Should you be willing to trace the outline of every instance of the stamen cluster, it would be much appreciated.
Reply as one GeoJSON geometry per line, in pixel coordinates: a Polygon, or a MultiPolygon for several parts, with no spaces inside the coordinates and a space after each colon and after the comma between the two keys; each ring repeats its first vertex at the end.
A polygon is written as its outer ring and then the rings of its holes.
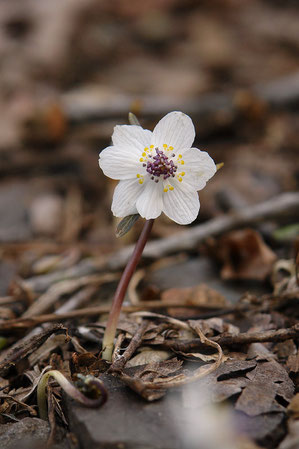
{"type": "MultiPolygon", "coordinates": [[[[178,167],[174,164],[173,160],[168,158],[162,150],[155,148],[156,154],[155,156],[149,155],[148,157],[153,160],[147,162],[146,166],[146,170],[151,176],[152,181],[157,177],[163,176],[164,181],[165,180],[172,176],[173,178],[178,167]]],[[[156,179],[155,182],[159,182],[159,179],[156,179]]],[[[175,153],[170,156],[175,157],[175,153]]]]}

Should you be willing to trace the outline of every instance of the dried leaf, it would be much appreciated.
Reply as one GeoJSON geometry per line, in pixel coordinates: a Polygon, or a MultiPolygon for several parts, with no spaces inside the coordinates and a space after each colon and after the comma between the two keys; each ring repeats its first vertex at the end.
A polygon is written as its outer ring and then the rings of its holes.
{"type": "Polygon", "coordinates": [[[273,265],[277,257],[267,245],[263,241],[260,235],[255,231],[251,229],[244,229],[242,230],[232,231],[221,238],[218,244],[218,250],[219,256],[223,264],[221,275],[223,279],[244,279],[263,280],[270,274],[273,265]]]}
{"type": "Polygon", "coordinates": [[[159,362],[166,360],[171,357],[172,353],[172,352],[164,350],[154,350],[150,348],[146,347],[144,347],[139,349],[140,352],[127,362],[126,367],[133,367],[142,365],[146,365],[159,362]]]}
{"type": "Polygon", "coordinates": [[[283,411],[284,407],[277,402],[276,398],[281,397],[288,402],[292,398],[294,391],[294,386],[283,367],[274,361],[268,361],[263,363],[259,363],[254,370],[248,373],[247,377],[250,381],[243,391],[236,404],[236,409],[244,412],[250,416],[254,416],[270,412],[276,412],[283,411]]]}

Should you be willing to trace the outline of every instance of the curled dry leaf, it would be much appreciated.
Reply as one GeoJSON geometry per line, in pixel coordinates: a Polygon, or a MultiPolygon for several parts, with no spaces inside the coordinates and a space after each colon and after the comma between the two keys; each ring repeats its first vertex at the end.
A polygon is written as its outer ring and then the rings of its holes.
{"type": "MultiPolygon", "coordinates": [[[[123,373],[121,377],[129,386],[148,400],[155,400],[161,397],[157,391],[161,389],[163,390],[172,388],[187,384],[195,381],[206,376],[216,370],[221,364],[223,360],[223,353],[221,347],[215,342],[207,338],[203,333],[198,322],[196,321],[189,320],[188,324],[184,323],[183,329],[187,326],[199,336],[201,343],[210,347],[214,348],[217,352],[214,363],[201,366],[189,375],[182,373],[180,373],[174,376],[168,377],[157,376],[150,380],[144,380],[144,375],[141,379],[131,378],[130,375],[128,379],[123,373]],[[150,394],[149,390],[155,390],[155,393],[150,394]]],[[[174,322],[177,326],[182,323],[177,320],[172,319],[170,322],[174,322]]],[[[162,315],[155,314],[158,318],[162,315]]],[[[146,370],[148,370],[148,366],[147,364],[146,370]]]]}
{"type": "Polygon", "coordinates": [[[263,280],[271,273],[272,267],[277,257],[274,253],[264,242],[259,233],[252,229],[243,229],[241,230],[233,231],[223,236],[218,243],[218,255],[223,264],[221,275],[223,279],[244,279],[263,280]]]}

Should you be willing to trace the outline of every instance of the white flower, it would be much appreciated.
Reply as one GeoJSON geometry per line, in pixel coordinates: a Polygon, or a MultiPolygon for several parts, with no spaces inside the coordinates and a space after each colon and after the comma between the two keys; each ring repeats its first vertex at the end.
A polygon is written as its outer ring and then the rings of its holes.
{"type": "Polygon", "coordinates": [[[207,153],[191,147],[195,137],[195,130],[191,118],[184,113],[175,111],[170,113],[163,117],[152,132],[135,125],[115,126],[112,138],[113,145],[106,148],[100,153],[99,164],[105,175],[113,179],[120,180],[115,190],[112,205],[112,211],[115,216],[120,217],[138,213],[145,219],[157,218],[162,212],[178,224],[188,224],[195,220],[198,214],[200,206],[197,191],[203,189],[207,181],[216,173],[216,167],[214,161],[207,153]]]}

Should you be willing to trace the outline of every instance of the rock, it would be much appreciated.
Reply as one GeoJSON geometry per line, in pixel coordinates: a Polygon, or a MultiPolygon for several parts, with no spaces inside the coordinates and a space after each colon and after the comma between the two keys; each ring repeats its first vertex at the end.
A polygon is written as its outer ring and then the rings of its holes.
{"type": "MultiPolygon", "coordinates": [[[[96,410],[84,408],[66,397],[68,417],[71,431],[76,434],[79,439],[82,449],[180,449],[181,445],[173,431],[173,423],[171,417],[168,412],[169,402],[162,401],[146,403],[122,384],[119,380],[110,375],[102,376],[106,386],[109,390],[109,398],[107,403],[101,408],[96,410]]],[[[173,396],[171,393],[168,397],[173,396]]]]}
{"type": "Polygon", "coordinates": [[[109,397],[107,403],[99,409],[86,409],[65,396],[67,413],[70,429],[79,439],[81,449],[197,449],[201,447],[234,448],[237,435],[243,435],[245,439],[249,436],[270,448],[272,443],[277,443],[285,435],[284,413],[277,413],[257,416],[253,418],[239,412],[234,412],[228,407],[209,404],[204,385],[200,381],[177,390],[169,390],[164,398],[158,401],[146,402],[126,387],[116,378],[106,374],[101,377],[109,392],[109,397]]]}
{"type": "Polygon", "coordinates": [[[55,443],[47,446],[50,433],[50,427],[48,422],[40,419],[27,417],[17,422],[5,424],[0,426],[0,439],[1,443],[0,445],[1,449],[41,449],[46,447],[49,449],[70,449],[69,440],[70,442],[70,436],[65,436],[65,430],[61,427],[57,427],[55,431],[55,443]]]}
{"type": "Polygon", "coordinates": [[[285,414],[283,413],[270,413],[268,414],[264,414],[253,417],[250,417],[244,414],[240,414],[238,417],[238,428],[243,434],[243,432],[247,434],[263,447],[270,449],[276,447],[278,443],[282,440],[286,433],[285,414]]]}
{"type": "Polygon", "coordinates": [[[205,257],[198,257],[159,269],[149,274],[145,280],[150,284],[158,285],[159,289],[164,290],[176,287],[193,287],[203,283],[209,287],[217,291],[232,303],[237,302],[247,289],[256,294],[262,294],[267,292],[264,286],[250,281],[245,281],[241,283],[224,281],[219,278],[219,274],[215,265],[211,260],[205,257]]]}
{"type": "Polygon", "coordinates": [[[50,429],[48,422],[37,418],[31,418],[27,417],[15,423],[10,423],[0,426],[1,449],[38,449],[42,447],[42,445],[46,445],[47,440],[49,435],[50,429]]]}

